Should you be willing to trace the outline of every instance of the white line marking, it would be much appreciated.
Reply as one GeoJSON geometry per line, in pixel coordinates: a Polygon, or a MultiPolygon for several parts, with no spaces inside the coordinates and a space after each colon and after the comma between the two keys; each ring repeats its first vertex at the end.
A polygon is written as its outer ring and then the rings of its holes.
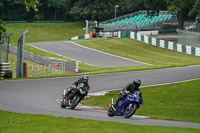
{"type": "Polygon", "coordinates": [[[87,47],[81,45],[74,42],[67,41],[63,41],[68,43],[69,43],[69,42],[74,44],[80,47],[84,47],[83,48],[91,50],[97,52],[111,56],[115,57],[126,60],[139,63],[147,65],[153,65],[151,64],[142,62],[134,60],[133,60],[119,56],[108,53],[94,49],[87,47]]]}
{"type": "MultiPolygon", "coordinates": [[[[158,84],[152,85],[142,86],[139,88],[151,87],[155,86],[166,85],[180,83],[191,81],[200,79],[200,78],[196,78],[196,79],[185,80],[174,82],[168,83],[158,84]]],[[[119,89],[114,89],[103,91],[96,92],[90,93],[88,93],[88,96],[99,96],[104,95],[110,92],[120,90],[123,88],[117,88],[119,89]]]]}
{"type": "Polygon", "coordinates": [[[179,81],[167,83],[159,84],[152,85],[142,86],[143,88],[146,87],[158,86],[163,85],[167,85],[172,84],[181,83],[185,82],[192,81],[200,79],[200,78],[194,78],[196,79],[192,79],[179,81]]]}
{"type": "Polygon", "coordinates": [[[59,99],[63,97],[58,97],[56,100],[58,104],[60,104],[60,100],[59,99]]]}
{"type": "MultiPolygon", "coordinates": [[[[29,45],[37,49],[47,52],[54,54],[58,56],[59,56],[70,59],[71,60],[79,62],[84,62],[82,61],[81,61],[71,58],[57,54],[43,49],[35,46],[31,44],[27,43],[29,45]]],[[[87,64],[92,66],[96,66],[91,64],[86,63],[87,64]]],[[[51,58],[52,58],[52,57],[51,56],[51,58]]],[[[63,58],[63,60],[64,60],[64,59],[63,58]]]]}

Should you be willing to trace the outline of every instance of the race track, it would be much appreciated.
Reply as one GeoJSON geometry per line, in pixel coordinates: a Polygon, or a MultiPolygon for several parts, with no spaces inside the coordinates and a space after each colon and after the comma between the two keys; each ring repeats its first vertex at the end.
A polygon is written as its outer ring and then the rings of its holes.
{"type": "MultiPolygon", "coordinates": [[[[200,124],[196,123],[178,122],[162,120],[156,120],[140,117],[135,116],[129,119],[126,119],[122,117],[117,117],[111,118],[107,116],[106,111],[102,110],[96,110],[92,109],[84,108],[80,106],[74,110],[65,109],[61,109],[56,99],[60,97],[63,90],[64,89],[78,79],[80,77],[65,77],[63,78],[37,79],[31,80],[22,80],[4,81],[0,81],[0,110],[5,110],[9,111],[26,113],[39,114],[43,114],[55,116],[69,117],[89,119],[107,121],[114,121],[134,124],[141,125],[156,125],[161,126],[182,127],[195,128],[200,129],[200,124]]],[[[89,76],[90,80],[89,81],[91,88],[91,92],[96,92],[123,88],[127,83],[132,82],[133,79],[138,78],[142,80],[142,86],[147,86],[161,84],[165,84],[173,82],[177,82],[194,79],[200,78],[200,64],[195,66],[181,67],[162,69],[128,72],[117,73],[93,75],[89,76]]]]}
{"type": "Polygon", "coordinates": [[[30,43],[29,45],[33,46],[40,49],[53,53],[63,56],[67,58],[71,59],[88,64],[95,66],[108,67],[117,67],[130,66],[134,66],[151,65],[149,64],[137,61],[124,58],[99,51],[82,46],[78,44],[72,42],[62,41],[58,41],[56,42],[46,42],[30,43]]]}

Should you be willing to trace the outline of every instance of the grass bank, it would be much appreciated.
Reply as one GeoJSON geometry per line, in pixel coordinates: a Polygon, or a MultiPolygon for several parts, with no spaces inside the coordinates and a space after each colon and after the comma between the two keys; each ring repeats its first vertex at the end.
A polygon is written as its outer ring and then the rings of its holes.
{"type": "Polygon", "coordinates": [[[70,39],[70,38],[78,35],[82,35],[86,32],[83,29],[84,26],[85,28],[85,22],[68,22],[66,23],[26,23],[12,24],[8,24],[6,25],[6,29],[8,33],[12,32],[15,33],[11,36],[10,41],[12,43],[17,43],[19,38],[26,29],[30,30],[29,31],[26,37],[26,42],[37,42],[54,41],[58,41],[70,39]]]}
{"type": "Polygon", "coordinates": [[[49,133],[74,132],[89,133],[87,132],[106,133],[114,133],[112,132],[119,133],[128,133],[132,132],[149,133],[167,133],[171,132],[176,133],[198,133],[200,130],[196,129],[182,128],[171,127],[149,126],[141,126],[129,124],[114,122],[105,122],[101,121],[89,120],[71,118],[53,117],[54,116],[39,115],[25,114],[8,112],[4,111],[0,111],[0,132],[7,133],[28,133],[26,132],[33,133],[39,133],[37,132],[49,133]]]}
{"type": "MultiPolygon", "coordinates": [[[[200,79],[196,80],[187,82],[168,85],[164,85],[152,87],[148,87],[142,88],[141,89],[143,96],[144,102],[144,106],[142,106],[137,110],[136,114],[138,115],[149,116],[150,118],[180,121],[191,122],[200,123],[200,92],[199,88],[200,84],[200,79]]],[[[108,106],[110,102],[111,98],[117,99],[119,91],[114,91],[109,93],[108,93],[104,96],[96,96],[88,98],[84,100],[84,104],[92,106],[99,106],[105,108],[103,109],[108,109],[108,106]]]]}
{"type": "Polygon", "coordinates": [[[94,39],[91,41],[84,41],[76,42],[84,46],[88,47],[102,51],[116,55],[130,59],[131,59],[147,63],[154,65],[172,65],[176,66],[183,65],[187,65],[200,64],[200,57],[195,56],[181,53],[170,50],[165,49],[146,44],[136,40],[125,38],[127,39],[94,39]]]}

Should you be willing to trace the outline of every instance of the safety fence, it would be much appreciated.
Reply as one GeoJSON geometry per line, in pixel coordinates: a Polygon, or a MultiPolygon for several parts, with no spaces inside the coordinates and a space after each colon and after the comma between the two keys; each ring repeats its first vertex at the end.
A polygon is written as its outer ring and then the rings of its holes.
{"type": "MultiPolygon", "coordinates": [[[[68,72],[78,72],[78,62],[72,61],[67,61],[65,60],[48,57],[41,56],[36,54],[32,52],[26,51],[25,49],[25,59],[27,59],[32,62],[36,63],[38,64],[33,65],[29,65],[28,63],[28,72],[29,77],[47,76],[58,75],[62,74],[66,74],[68,72]]],[[[17,48],[11,45],[9,45],[9,52],[10,52],[16,55],[17,53],[17,48]]],[[[12,68],[13,73],[15,73],[16,64],[15,62],[11,62],[12,68]]],[[[5,50],[7,50],[7,45],[3,45],[2,48],[5,50]]]]}
{"type": "Polygon", "coordinates": [[[7,48],[7,44],[0,42],[0,64],[6,62],[7,62],[8,55],[7,52],[8,54],[7,48]]]}
{"type": "Polygon", "coordinates": [[[139,41],[145,42],[145,43],[153,45],[159,47],[168,49],[176,51],[197,56],[200,56],[200,49],[199,47],[195,47],[187,45],[184,45],[179,43],[175,43],[170,41],[162,40],[148,36],[140,34],[141,33],[131,32],[130,33],[130,38],[135,39],[139,41]]]}
{"type": "Polygon", "coordinates": [[[10,40],[10,36],[14,33],[10,33],[4,32],[0,37],[0,64],[3,63],[8,62],[8,52],[10,51],[7,50],[9,46],[8,44],[10,40]]]}
{"type": "Polygon", "coordinates": [[[200,47],[200,32],[196,32],[183,30],[178,30],[178,43],[191,46],[196,47],[200,47]]]}

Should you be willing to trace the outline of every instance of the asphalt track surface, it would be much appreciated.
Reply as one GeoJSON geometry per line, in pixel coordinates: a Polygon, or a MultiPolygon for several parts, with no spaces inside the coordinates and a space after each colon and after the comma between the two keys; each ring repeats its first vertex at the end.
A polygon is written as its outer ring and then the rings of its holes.
{"type": "MultiPolygon", "coordinates": [[[[200,124],[196,123],[181,122],[162,120],[157,120],[134,116],[129,119],[126,119],[122,117],[108,117],[105,110],[96,110],[79,106],[74,110],[65,109],[61,109],[56,99],[60,97],[63,90],[64,89],[78,79],[80,77],[64,77],[62,78],[36,79],[32,80],[22,80],[4,81],[0,81],[0,110],[5,110],[15,112],[27,113],[36,114],[42,114],[55,116],[80,118],[96,120],[108,121],[112,121],[142,125],[150,125],[163,126],[176,127],[195,128],[200,129],[200,124]]],[[[200,65],[194,65],[196,66],[181,67],[162,69],[128,72],[117,73],[93,75],[89,76],[90,80],[89,81],[91,88],[90,92],[96,92],[110,90],[119,89],[123,87],[128,83],[132,81],[135,77],[142,79],[142,86],[148,86],[161,84],[165,84],[200,78],[200,65]]]]}
{"type": "Polygon", "coordinates": [[[65,57],[71,59],[88,64],[95,66],[108,67],[115,67],[132,66],[136,66],[149,65],[149,64],[124,58],[106,53],[92,49],[88,48],[72,42],[65,41],[58,41],[56,42],[47,42],[29,43],[29,45],[30,45],[43,50],[60,55],[65,57]]]}

